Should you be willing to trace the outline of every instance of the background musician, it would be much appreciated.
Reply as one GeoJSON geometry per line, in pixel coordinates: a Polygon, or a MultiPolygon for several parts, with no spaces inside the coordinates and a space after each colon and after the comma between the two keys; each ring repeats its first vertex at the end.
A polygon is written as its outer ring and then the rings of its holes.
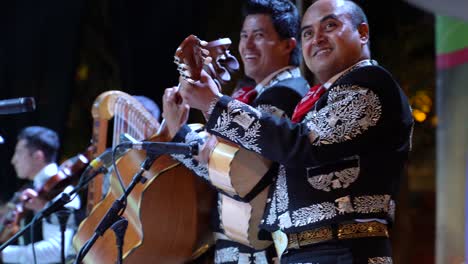
{"type": "MultiPolygon", "coordinates": [[[[31,126],[23,129],[18,136],[15,151],[11,161],[17,174],[17,178],[29,180],[33,182],[33,188],[28,188],[22,192],[22,197],[24,208],[32,210],[36,213],[42,209],[47,205],[48,201],[38,195],[45,184],[54,176],[58,173],[58,167],[56,161],[59,145],[59,138],[56,132],[44,127],[36,126],[31,126]]],[[[43,240],[34,243],[35,252],[37,263],[57,263],[61,262],[61,244],[62,244],[60,227],[56,213],[43,219],[41,228],[43,236],[43,240]]],[[[31,244],[26,245],[11,245],[5,248],[1,253],[3,263],[34,263],[34,255],[31,244]]],[[[73,213],[68,219],[65,232],[65,254],[70,256],[73,252],[71,245],[72,237],[76,229],[76,223],[73,213]]],[[[80,199],[77,197],[64,206],[72,211],[80,209],[80,199]]],[[[69,186],[64,191],[69,191],[73,188],[69,186]]]]}

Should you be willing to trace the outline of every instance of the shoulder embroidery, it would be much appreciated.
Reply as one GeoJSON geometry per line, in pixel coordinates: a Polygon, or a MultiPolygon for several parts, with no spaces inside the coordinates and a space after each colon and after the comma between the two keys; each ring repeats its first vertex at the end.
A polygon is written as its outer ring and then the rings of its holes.
{"type": "Polygon", "coordinates": [[[256,109],[260,111],[260,112],[267,113],[274,115],[274,116],[281,117],[285,116],[285,112],[277,107],[272,105],[263,104],[261,105],[256,106],[256,109]]]}
{"type": "Polygon", "coordinates": [[[226,137],[232,141],[237,143],[250,150],[261,152],[260,148],[257,141],[259,137],[259,130],[261,126],[258,120],[261,116],[261,112],[250,106],[235,100],[233,100],[228,105],[228,110],[222,112],[218,118],[213,130],[226,137]],[[237,123],[240,127],[232,127],[232,123],[237,123]],[[244,133],[240,134],[241,127],[244,133]]]}
{"type": "Polygon", "coordinates": [[[328,105],[316,112],[308,113],[306,125],[310,131],[310,139],[314,145],[323,145],[335,143],[339,143],[353,139],[371,127],[376,125],[381,116],[381,106],[379,98],[372,90],[355,85],[349,86],[345,85],[332,88],[328,96],[327,104],[328,105]]]}

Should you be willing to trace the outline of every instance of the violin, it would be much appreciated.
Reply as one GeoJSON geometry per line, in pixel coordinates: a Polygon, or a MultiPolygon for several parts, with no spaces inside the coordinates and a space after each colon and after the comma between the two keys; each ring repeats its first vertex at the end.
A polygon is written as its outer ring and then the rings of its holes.
{"type": "Polygon", "coordinates": [[[51,200],[63,191],[67,186],[76,184],[78,181],[82,173],[89,163],[93,152],[95,147],[91,146],[83,153],[81,153],[69,159],[62,163],[59,167],[58,173],[47,180],[40,190],[38,190],[38,196],[43,199],[49,201],[51,200]]]}
{"type": "MultiPolygon", "coordinates": [[[[89,163],[92,156],[93,147],[91,146],[83,153],[81,153],[63,162],[59,167],[58,173],[47,180],[45,184],[38,191],[38,196],[45,201],[50,201],[64,190],[67,186],[72,185],[77,183],[83,171],[89,163]]],[[[6,205],[6,211],[2,217],[0,217],[0,242],[3,243],[16,233],[19,229],[20,221],[25,215],[25,211],[24,204],[27,200],[24,199],[22,194],[25,188],[23,188],[19,191],[17,191],[6,205]]]]}
{"type": "Polygon", "coordinates": [[[9,239],[13,235],[19,230],[19,222],[22,217],[24,212],[21,199],[21,194],[24,188],[19,191],[15,192],[11,199],[7,202],[5,206],[5,210],[4,214],[0,218],[0,242],[2,243],[9,239]]]}

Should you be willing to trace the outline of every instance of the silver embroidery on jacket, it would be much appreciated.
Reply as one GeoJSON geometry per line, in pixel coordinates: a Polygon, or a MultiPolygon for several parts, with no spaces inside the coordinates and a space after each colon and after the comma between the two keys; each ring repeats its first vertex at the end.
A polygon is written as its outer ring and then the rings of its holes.
{"type": "Polygon", "coordinates": [[[185,137],[185,143],[195,143],[193,142],[199,143],[200,140],[206,140],[206,137],[201,137],[200,134],[194,131],[190,131],[185,137]]]}
{"type": "Polygon", "coordinates": [[[291,218],[288,211],[278,216],[279,224],[278,222],[279,227],[283,230],[292,226],[292,223],[291,218]]]}
{"type": "Polygon", "coordinates": [[[276,221],[277,216],[276,215],[276,191],[274,191],[272,201],[271,199],[271,204],[270,206],[268,215],[266,221],[268,225],[273,225],[276,221]]]}
{"type": "Polygon", "coordinates": [[[238,261],[239,257],[239,249],[235,247],[227,247],[229,248],[225,248],[218,250],[216,250],[215,255],[215,263],[218,264],[229,262],[238,261]]]}
{"type": "Polygon", "coordinates": [[[336,209],[334,204],[329,202],[323,202],[325,203],[316,204],[297,210],[292,213],[293,223],[295,227],[304,226],[313,223],[321,221],[326,219],[330,219],[336,216],[336,209]]]}
{"type": "Polygon", "coordinates": [[[220,264],[230,262],[236,262],[239,264],[248,264],[252,263],[257,264],[267,264],[268,260],[265,251],[262,251],[251,254],[247,253],[240,253],[239,248],[235,247],[230,247],[226,248],[220,249],[215,252],[215,264],[220,264]]]}
{"type": "Polygon", "coordinates": [[[218,118],[213,130],[226,137],[232,141],[237,143],[250,150],[261,152],[260,148],[257,141],[259,137],[259,130],[261,126],[258,118],[262,115],[259,111],[252,107],[239,101],[234,100],[228,103],[228,111],[223,111],[218,118]],[[243,136],[240,135],[238,127],[230,127],[230,122],[234,122],[240,125],[243,129],[243,136]],[[249,112],[242,109],[243,108],[248,108],[249,112]],[[257,120],[252,115],[256,115],[257,120]]]}
{"type": "Polygon", "coordinates": [[[172,154],[171,157],[172,157],[180,162],[186,167],[191,170],[199,176],[207,180],[209,180],[208,173],[208,169],[206,164],[202,164],[193,159],[192,157],[186,156],[182,154],[172,154]]]}
{"type": "Polygon", "coordinates": [[[354,209],[349,196],[344,196],[346,197],[341,197],[335,200],[336,203],[338,203],[338,205],[337,209],[339,214],[351,213],[354,212],[354,209]]]}
{"type": "Polygon", "coordinates": [[[354,168],[349,168],[339,171],[335,171],[328,174],[319,175],[311,177],[307,179],[314,189],[330,192],[331,188],[335,189],[340,188],[346,188],[358,178],[359,174],[359,167],[352,167],[354,168]]]}
{"type": "Polygon", "coordinates": [[[287,189],[286,172],[285,167],[281,165],[280,166],[278,172],[278,176],[276,189],[275,190],[277,201],[277,213],[281,213],[287,210],[289,206],[289,201],[287,189]]]}
{"type": "Polygon", "coordinates": [[[240,264],[250,264],[251,262],[251,255],[248,253],[239,253],[239,257],[238,262],[240,264]]]}
{"type": "Polygon", "coordinates": [[[369,258],[368,260],[368,264],[392,264],[393,262],[391,257],[375,257],[373,258],[369,258]]]}
{"type": "Polygon", "coordinates": [[[391,217],[391,214],[394,209],[394,201],[390,199],[390,195],[372,195],[370,196],[359,196],[352,199],[348,196],[341,197],[335,200],[335,203],[329,202],[325,202],[311,205],[307,207],[301,208],[292,212],[292,224],[296,227],[304,226],[309,224],[318,222],[324,220],[335,218],[339,214],[343,214],[355,212],[362,213],[370,213],[387,212],[391,217]]]}
{"type": "Polygon", "coordinates": [[[372,195],[370,196],[363,196],[355,197],[353,202],[356,212],[361,213],[370,213],[385,212],[389,212],[390,206],[390,195],[372,195]]]}
{"type": "Polygon", "coordinates": [[[307,178],[308,182],[312,185],[312,187],[318,190],[321,190],[329,192],[331,190],[330,187],[331,183],[332,185],[332,180],[334,176],[334,175],[333,171],[332,173],[314,176],[313,177],[309,177],[307,178]]]}
{"type": "Polygon", "coordinates": [[[262,105],[258,105],[257,104],[256,109],[262,112],[263,113],[268,113],[275,116],[280,117],[286,116],[284,111],[275,106],[271,105],[263,104],[262,105]]]}
{"type": "Polygon", "coordinates": [[[315,113],[311,113],[312,119],[309,116],[306,123],[311,135],[309,137],[314,145],[322,145],[345,142],[354,138],[366,131],[370,127],[375,126],[381,116],[381,105],[378,96],[372,90],[355,85],[350,86],[341,86],[333,87],[328,94],[327,105],[315,113]]]}

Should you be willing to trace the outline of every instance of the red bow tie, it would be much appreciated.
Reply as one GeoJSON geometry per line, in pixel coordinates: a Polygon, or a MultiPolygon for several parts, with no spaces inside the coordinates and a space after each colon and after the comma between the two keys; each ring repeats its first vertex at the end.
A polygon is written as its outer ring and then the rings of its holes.
{"type": "Polygon", "coordinates": [[[233,93],[231,97],[239,101],[243,102],[250,105],[257,96],[258,92],[254,89],[255,87],[250,86],[246,86],[240,88],[233,93]]]}
{"type": "Polygon", "coordinates": [[[321,84],[319,84],[310,88],[310,89],[307,93],[298,104],[296,107],[292,117],[291,120],[296,123],[300,122],[307,112],[309,112],[311,108],[315,105],[316,102],[326,90],[321,84]]]}

